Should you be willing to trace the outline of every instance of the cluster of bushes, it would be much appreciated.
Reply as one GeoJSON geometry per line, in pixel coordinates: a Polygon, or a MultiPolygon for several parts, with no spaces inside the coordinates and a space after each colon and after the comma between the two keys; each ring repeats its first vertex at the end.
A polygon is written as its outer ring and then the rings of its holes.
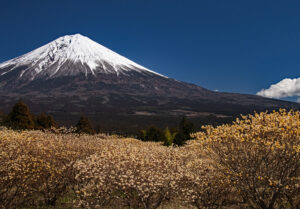
{"type": "MultiPolygon", "coordinates": [[[[75,173],[73,166],[76,161],[80,159],[84,159],[95,152],[95,138],[85,135],[71,134],[59,134],[48,131],[44,132],[40,131],[16,131],[3,129],[0,134],[0,208],[42,208],[43,205],[50,206],[56,205],[57,201],[67,193],[73,190],[75,173]],[[88,138],[88,143],[81,142],[88,138]]],[[[98,139],[104,137],[98,135],[98,139]]]]}
{"type": "Polygon", "coordinates": [[[149,128],[145,130],[141,130],[138,135],[138,139],[142,140],[143,141],[147,141],[162,142],[166,146],[176,145],[174,146],[182,146],[186,144],[186,141],[192,139],[191,134],[196,131],[195,130],[194,124],[186,119],[186,117],[183,117],[178,126],[178,127],[170,129],[168,127],[164,130],[162,130],[154,126],[152,126],[149,128]]]}
{"type": "MultiPolygon", "coordinates": [[[[31,113],[27,105],[21,100],[19,100],[13,107],[11,112],[6,116],[4,113],[0,113],[0,126],[2,123],[2,125],[18,130],[33,130],[31,129],[39,130],[43,130],[52,128],[56,128],[59,126],[58,125],[52,116],[44,113],[38,114],[40,115],[35,115],[31,113]]],[[[76,127],[75,132],[80,133],[94,134],[95,132],[90,122],[86,116],[81,116],[77,124],[76,123],[76,127]]]]}
{"type": "Polygon", "coordinates": [[[197,146],[173,147],[166,147],[154,142],[142,142],[135,139],[129,139],[100,135],[55,134],[51,132],[29,131],[18,132],[10,130],[1,130],[0,135],[0,148],[5,151],[0,153],[0,208],[33,208],[62,207],[61,203],[64,199],[68,199],[63,205],[69,204],[70,208],[138,208],[154,209],[174,200],[183,204],[194,204],[189,200],[196,195],[189,193],[191,189],[202,189],[208,182],[203,182],[204,178],[208,179],[214,173],[201,158],[197,146]],[[195,181],[199,184],[196,188],[195,181]],[[71,200],[65,197],[72,197],[71,200]]]}
{"type": "Polygon", "coordinates": [[[228,186],[231,195],[229,197],[223,196],[219,198],[224,200],[224,202],[236,204],[243,208],[279,209],[280,208],[299,208],[300,202],[300,112],[282,110],[269,114],[263,113],[247,116],[243,116],[241,120],[238,119],[233,125],[224,125],[214,128],[210,126],[205,127],[205,132],[197,133],[196,136],[200,143],[200,147],[204,150],[207,157],[212,160],[212,164],[228,186]]]}
{"type": "Polygon", "coordinates": [[[225,125],[214,128],[210,126],[204,127],[205,131],[192,134],[198,140],[190,140],[184,147],[162,146],[156,142],[142,142],[138,140],[101,135],[55,134],[50,132],[32,131],[17,132],[10,130],[0,130],[0,208],[43,208],[55,206],[67,196],[73,198],[67,202],[71,208],[143,208],[147,209],[168,208],[165,204],[172,202],[198,208],[217,208],[294,209],[300,206],[300,112],[287,112],[283,110],[272,114],[263,113],[245,117],[231,125],[225,125]]]}

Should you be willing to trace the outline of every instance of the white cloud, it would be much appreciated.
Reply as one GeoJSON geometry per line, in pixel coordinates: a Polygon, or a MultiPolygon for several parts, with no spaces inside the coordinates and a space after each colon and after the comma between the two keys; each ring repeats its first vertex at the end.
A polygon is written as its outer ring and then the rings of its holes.
{"type": "Polygon", "coordinates": [[[276,99],[287,97],[300,96],[300,78],[291,79],[289,78],[285,78],[279,82],[270,86],[268,89],[262,89],[261,91],[257,92],[257,96],[258,95],[271,98],[278,98],[276,99]]]}

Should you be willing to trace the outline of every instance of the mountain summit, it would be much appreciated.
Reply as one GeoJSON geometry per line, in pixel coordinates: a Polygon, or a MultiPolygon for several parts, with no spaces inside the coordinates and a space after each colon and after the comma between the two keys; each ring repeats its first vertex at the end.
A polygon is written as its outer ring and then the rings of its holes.
{"type": "Polygon", "coordinates": [[[80,74],[97,76],[98,73],[115,74],[126,74],[130,71],[152,73],[158,75],[159,74],[147,69],[140,65],[124,57],[80,34],[76,34],[74,35],[67,35],[59,38],[47,44],[24,55],[0,64],[0,76],[11,74],[17,75],[17,79],[30,80],[30,81],[41,78],[48,79],[64,76],[75,76],[80,74]],[[23,70],[19,70],[21,66],[23,70]]]}
{"type": "Polygon", "coordinates": [[[31,52],[0,64],[0,110],[8,112],[16,101],[21,97],[28,104],[34,113],[46,112],[52,115],[63,125],[73,125],[80,115],[85,114],[97,125],[103,130],[113,131],[135,131],[153,124],[163,127],[175,125],[182,115],[190,117],[199,125],[206,121],[227,121],[238,115],[257,111],[271,110],[281,108],[299,108],[299,104],[260,97],[252,95],[216,92],[191,84],[175,80],[159,74],[144,67],[79,34],[61,37],[31,52]]]}

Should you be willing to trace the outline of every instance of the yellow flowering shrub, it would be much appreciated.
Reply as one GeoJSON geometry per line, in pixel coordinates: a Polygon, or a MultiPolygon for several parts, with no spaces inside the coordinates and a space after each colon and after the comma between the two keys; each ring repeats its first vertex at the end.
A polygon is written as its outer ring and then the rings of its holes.
{"type": "Polygon", "coordinates": [[[299,112],[281,110],[273,113],[262,113],[246,116],[230,125],[223,125],[215,128],[210,126],[204,127],[204,132],[194,133],[196,140],[188,141],[184,147],[165,147],[160,143],[139,141],[135,139],[123,138],[118,136],[73,134],[71,130],[63,128],[52,130],[48,132],[36,131],[14,131],[0,128],[0,208],[38,208],[57,207],[58,200],[66,195],[72,197],[68,203],[71,208],[142,208],[149,209],[162,208],[170,202],[183,204],[188,207],[205,208],[259,208],[263,209],[298,208],[300,204],[300,116],[299,112]]]}
{"type": "Polygon", "coordinates": [[[192,205],[198,208],[215,208],[216,205],[222,207],[228,204],[226,198],[230,193],[227,181],[221,175],[218,179],[217,171],[202,154],[199,144],[194,141],[189,141],[187,145],[183,147],[167,147],[163,146],[159,143],[149,142],[143,142],[131,139],[123,139],[117,140],[102,141],[101,150],[87,158],[79,161],[74,165],[78,172],[76,176],[77,194],[78,199],[77,206],[81,208],[136,208],[155,209],[170,201],[180,201],[187,205],[192,205]]]}
{"type": "Polygon", "coordinates": [[[73,165],[76,160],[88,156],[94,152],[95,148],[93,144],[93,140],[84,143],[85,136],[67,135],[45,133],[38,131],[28,131],[18,132],[10,130],[2,130],[0,133],[0,207],[7,208],[16,207],[19,205],[36,205],[42,202],[48,205],[54,205],[58,197],[68,189],[74,178],[74,172],[73,165]]]}
{"type": "Polygon", "coordinates": [[[206,208],[226,208],[226,206],[232,206],[233,200],[234,200],[230,186],[230,182],[212,165],[208,163],[209,161],[208,159],[204,160],[199,158],[198,162],[194,161],[188,165],[186,169],[188,172],[188,174],[183,176],[182,178],[178,180],[178,190],[180,199],[188,205],[192,205],[199,209],[206,208]]]}
{"type": "Polygon", "coordinates": [[[84,208],[94,208],[108,206],[117,203],[118,206],[134,208],[158,208],[163,202],[172,197],[173,193],[177,191],[177,182],[186,171],[185,166],[189,161],[190,155],[179,148],[168,148],[159,144],[151,142],[143,142],[131,139],[124,139],[122,140],[116,140],[104,141],[101,147],[103,148],[95,154],[84,160],[78,161],[75,165],[79,172],[76,177],[79,186],[77,193],[80,198],[79,205],[84,208]]]}
{"type": "Polygon", "coordinates": [[[246,208],[295,208],[300,205],[300,112],[280,110],[279,112],[267,113],[256,113],[255,115],[243,116],[241,120],[237,120],[233,125],[224,125],[214,128],[210,126],[205,127],[205,132],[196,133],[195,136],[199,139],[200,145],[214,163],[214,165],[232,185],[231,191],[236,192],[235,197],[240,197],[236,204],[246,208]]]}

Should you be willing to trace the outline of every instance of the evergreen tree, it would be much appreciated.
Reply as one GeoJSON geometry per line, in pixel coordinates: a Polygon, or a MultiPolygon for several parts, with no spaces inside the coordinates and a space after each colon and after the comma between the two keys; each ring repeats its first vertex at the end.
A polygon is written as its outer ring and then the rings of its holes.
{"type": "Polygon", "coordinates": [[[44,113],[41,114],[36,117],[35,124],[35,128],[38,129],[48,129],[52,127],[56,127],[57,125],[54,119],[51,115],[48,115],[44,113]]]}
{"type": "Polygon", "coordinates": [[[76,126],[77,130],[77,133],[81,133],[94,134],[95,132],[90,122],[86,116],[81,116],[81,117],[76,126]]]}
{"type": "Polygon", "coordinates": [[[186,144],[186,141],[192,139],[191,134],[191,133],[195,132],[195,128],[194,124],[186,119],[186,117],[183,117],[179,124],[178,131],[178,135],[177,133],[173,141],[173,144],[178,146],[182,146],[186,144]]]}
{"type": "Polygon", "coordinates": [[[195,127],[193,123],[187,120],[188,119],[184,116],[180,122],[179,125],[179,132],[187,139],[185,140],[190,140],[191,138],[190,134],[194,132],[195,132],[195,127]]]}
{"type": "Polygon", "coordinates": [[[32,116],[27,105],[21,100],[19,100],[14,106],[12,110],[9,114],[6,120],[6,124],[11,127],[15,129],[32,129],[34,128],[34,124],[32,116]]]}
{"type": "Polygon", "coordinates": [[[164,141],[164,137],[165,139],[163,131],[158,128],[154,126],[151,126],[147,131],[145,139],[145,141],[156,141],[156,142],[160,141],[164,141]]]}
{"type": "Polygon", "coordinates": [[[176,134],[173,141],[173,144],[177,146],[182,146],[186,144],[187,139],[185,135],[181,132],[180,132],[176,134]]]}

